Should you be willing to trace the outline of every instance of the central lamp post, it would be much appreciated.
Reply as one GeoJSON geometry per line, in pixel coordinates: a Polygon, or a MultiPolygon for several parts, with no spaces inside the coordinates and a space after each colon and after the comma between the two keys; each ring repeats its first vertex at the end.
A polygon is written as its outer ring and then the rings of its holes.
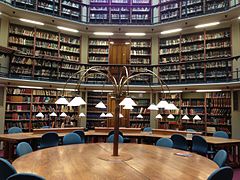
{"type": "MultiPolygon", "coordinates": [[[[134,72],[130,74],[128,68],[124,65],[118,73],[119,74],[121,75],[116,78],[116,72],[114,75],[109,68],[98,66],[94,66],[87,69],[82,69],[77,72],[70,77],[67,81],[63,89],[63,96],[64,94],[64,89],[66,88],[69,81],[72,77],[78,74],[80,75],[80,78],[78,88],[78,93],[80,90],[80,85],[83,79],[88,77],[89,75],[93,74],[97,74],[102,75],[106,77],[108,81],[110,81],[113,87],[113,93],[112,95],[115,99],[116,105],[114,115],[114,135],[113,152],[113,156],[119,156],[118,152],[119,130],[119,124],[120,116],[119,118],[120,110],[120,106],[123,106],[123,109],[133,109],[133,108],[136,104],[128,95],[126,92],[128,88],[129,81],[134,78],[140,76],[149,76],[156,77],[163,91],[163,85],[167,86],[163,81],[157,74],[152,71],[147,69],[146,68],[144,72],[134,72]]],[[[61,97],[54,103],[59,104],[64,104],[70,106],[78,106],[86,104],[86,102],[81,98],[79,94],[69,103],[68,102],[64,97],[64,96],[61,97]]],[[[162,104],[160,101],[159,105],[166,104],[164,99],[164,101],[162,104]]],[[[162,105],[161,108],[165,108],[162,105]]]]}

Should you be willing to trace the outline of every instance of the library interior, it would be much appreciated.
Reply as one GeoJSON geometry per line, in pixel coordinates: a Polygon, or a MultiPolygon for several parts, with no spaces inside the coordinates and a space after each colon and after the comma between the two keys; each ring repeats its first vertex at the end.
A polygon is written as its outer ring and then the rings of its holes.
{"type": "Polygon", "coordinates": [[[240,179],[240,34],[240,0],[0,0],[0,180],[45,180],[62,179],[66,180],[79,179],[144,179],[235,180],[240,179]]]}

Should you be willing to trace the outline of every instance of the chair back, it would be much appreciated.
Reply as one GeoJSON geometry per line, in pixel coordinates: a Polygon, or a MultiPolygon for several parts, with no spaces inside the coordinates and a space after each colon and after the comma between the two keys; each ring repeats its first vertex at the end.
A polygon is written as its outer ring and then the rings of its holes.
{"type": "Polygon", "coordinates": [[[81,138],[78,134],[74,133],[70,133],[66,135],[63,137],[63,145],[76,144],[80,144],[81,142],[81,138]]]}
{"type": "Polygon", "coordinates": [[[208,151],[208,145],[206,141],[203,137],[198,135],[194,135],[192,138],[192,151],[202,155],[206,155],[208,151]]]}
{"type": "Polygon", "coordinates": [[[217,164],[220,168],[224,166],[227,158],[227,152],[226,151],[222,149],[223,150],[219,150],[214,157],[213,161],[217,164]]]}
{"type": "Polygon", "coordinates": [[[213,134],[214,137],[229,138],[228,134],[224,131],[217,131],[214,133],[213,134]]]}
{"type": "Polygon", "coordinates": [[[59,140],[58,134],[55,132],[48,132],[44,134],[43,135],[41,139],[40,146],[40,148],[46,148],[51,147],[58,146],[59,140]]]}
{"type": "MultiPolygon", "coordinates": [[[[113,130],[108,133],[108,137],[113,134],[114,134],[114,130],[113,130]]],[[[120,134],[123,138],[124,137],[122,132],[120,131],[119,132],[119,136],[120,134]]]]}
{"type": "Polygon", "coordinates": [[[173,148],[178,149],[184,150],[188,150],[188,144],[186,139],[183,135],[179,134],[174,134],[171,136],[171,140],[173,141],[173,148]]]}
{"type": "Polygon", "coordinates": [[[75,133],[79,135],[81,139],[81,143],[85,143],[85,135],[84,131],[80,130],[76,130],[72,132],[75,133]]]}
{"type": "Polygon", "coordinates": [[[232,180],[233,176],[233,169],[231,167],[227,166],[225,167],[224,167],[217,169],[214,171],[212,173],[208,178],[207,180],[232,180]]]}
{"type": "Polygon", "coordinates": [[[16,148],[16,153],[18,157],[22,156],[29,153],[33,151],[32,148],[29,143],[25,142],[22,142],[18,144],[16,148]]]}
{"type": "Polygon", "coordinates": [[[46,179],[38,175],[29,173],[18,173],[16,174],[15,174],[9,177],[7,180],[44,180],[46,179]]]}
{"type": "MultiPolygon", "coordinates": [[[[110,135],[107,139],[108,144],[109,143],[113,143],[114,141],[114,134],[110,135]]],[[[123,137],[119,134],[119,143],[123,143],[124,141],[123,137]]]]}
{"type": "Polygon", "coordinates": [[[2,158],[0,158],[0,170],[1,168],[0,176],[0,180],[5,180],[10,176],[17,173],[15,169],[11,164],[11,163],[6,160],[2,158]]]}
{"type": "Polygon", "coordinates": [[[156,143],[156,146],[166,147],[171,148],[173,147],[173,141],[169,138],[163,138],[159,139],[156,143]]]}
{"type": "Polygon", "coordinates": [[[152,128],[150,127],[145,127],[143,130],[143,132],[151,132],[152,130],[152,128]]]}
{"type": "Polygon", "coordinates": [[[8,129],[8,134],[21,133],[22,133],[22,129],[18,127],[12,127],[8,129]]]}

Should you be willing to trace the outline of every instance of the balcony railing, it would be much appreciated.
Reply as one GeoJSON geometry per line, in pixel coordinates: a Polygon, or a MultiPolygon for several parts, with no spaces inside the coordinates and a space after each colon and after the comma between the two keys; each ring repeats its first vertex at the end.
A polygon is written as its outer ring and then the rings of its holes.
{"type": "Polygon", "coordinates": [[[231,2],[228,0],[204,0],[188,1],[184,0],[176,1],[171,1],[163,2],[159,4],[155,5],[151,5],[117,4],[101,4],[97,5],[87,4],[82,3],[76,0],[62,1],[61,4],[58,0],[45,2],[46,1],[24,0],[0,0],[0,2],[9,4],[11,6],[26,10],[33,11],[54,16],[79,22],[89,24],[116,24],[139,25],[147,25],[160,24],[177,20],[185,19],[225,11],[239,6],[240,2],[231,2]]]}

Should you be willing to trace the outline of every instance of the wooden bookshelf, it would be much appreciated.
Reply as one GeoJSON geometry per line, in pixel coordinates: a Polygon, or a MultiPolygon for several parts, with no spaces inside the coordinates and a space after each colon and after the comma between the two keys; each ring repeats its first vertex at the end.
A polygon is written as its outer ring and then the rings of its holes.
{"type": "Polygon", "coordinates": [[[165,22],[175,20],[180,18],[180,2],[175,0],[160,0],[159,3],[159,19],[160,17],[159,21],[161,22],[165,22]]]}
{"type": "Polygon", "coordinates": [[[37,7],[36,5],[37,11],[38,11],[45,14],[55,15],[58,16],[59,14],[59,9],[60,5],[59,2],[60,4],[59,0],[38,0],[36,1],[37,7]]]}
{"type": "Polygon", "coordinates": [[[202,14],[203,14],[204,10],[204,1],[202,0],[182,0],[181,5],[182,9],[181,7],[181,17],[183,18],[187,17],[198,16],[202,14]]]}

